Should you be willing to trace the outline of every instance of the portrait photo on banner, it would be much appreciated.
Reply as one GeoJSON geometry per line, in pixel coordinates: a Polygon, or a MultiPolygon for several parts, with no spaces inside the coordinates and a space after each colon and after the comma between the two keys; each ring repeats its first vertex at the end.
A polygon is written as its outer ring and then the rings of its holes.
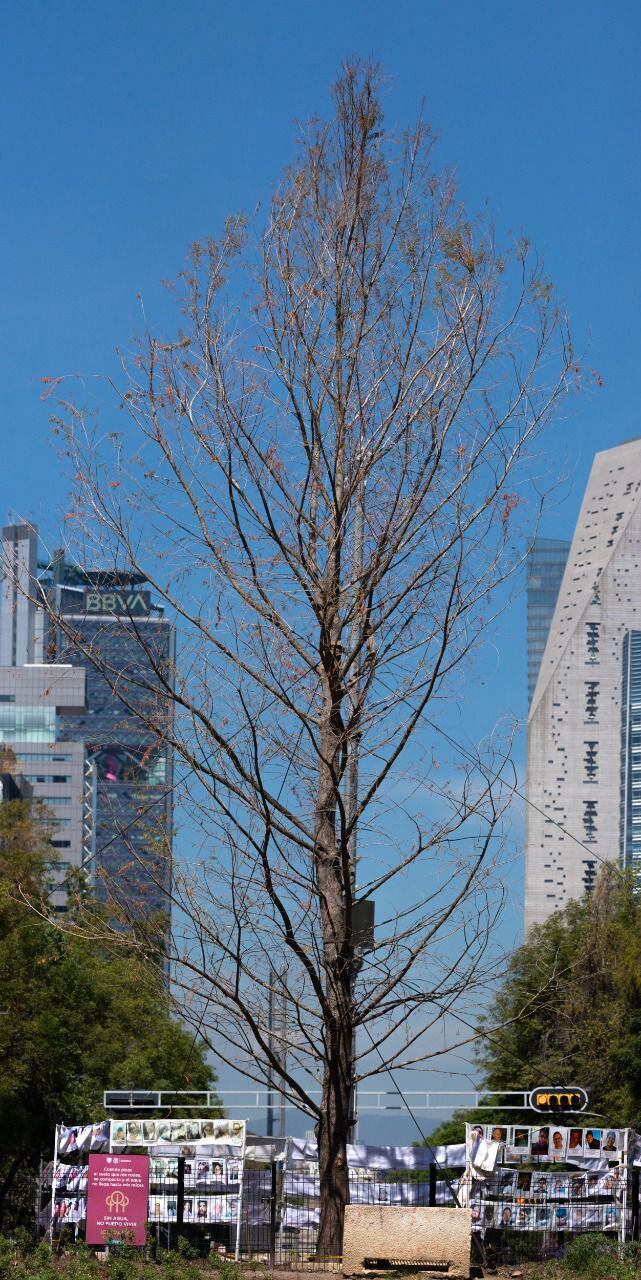
{"type": "Polygon", "coordinates": [[[596,1155],[600,1154],[601,1148],[602,1129],[598,1128],[591,1128],[584,1131],[584,1155],[596,1155]]]}
{"type": "Polygon", "coordinates": [[[531,1138],[530,1151],[532,1156],[539,1157],[547,1157],[549,1152],[550,1140],[550,1131],[549,1126],[531,1127],[531,1138]]]}

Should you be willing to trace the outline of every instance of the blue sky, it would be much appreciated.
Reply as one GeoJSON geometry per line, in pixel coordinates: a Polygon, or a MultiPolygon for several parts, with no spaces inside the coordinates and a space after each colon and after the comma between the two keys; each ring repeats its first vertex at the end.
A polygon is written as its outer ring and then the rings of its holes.
{"type": "MultiPolygon", "coordinates": [[[[65,504],[66,476],[49,446],[48,405],[40,402],[41,376],[113,370],[113,352],[141,327],[139,294],[152,320],[167,307],[160,281],[179,271],[190,241],[218,231],[227,212],[254,209],[291,155],[295,120],[328,110],[328,89],[345,55],[373,55],[388,74],[387,119],[404,124],[422,103],[440,138],[437,160],[455,170],[468,210],[487,210],[501,233],[524,230],[536,244],[569,309],[576,345],[605,383],[579,394],[546,438],[552,469],[563,479],[547,509],[542,530],[550,536],[570,536],[594,451],[640,433],[641,376],[639,303],[641,296],[638,48],[641,41],[641,8],[630,0],[536,0],[412,0],[272,1],[140,0],[99,5],[92,0],[29,0],[3,9],[0,91],[3,99],[2,178],[2,431],[0,513],[19,513],[37,521],[52,540],[65,504]]],[[[483,683],[460,707],[459,726],[472,734],[480,718],[488,727],[501,712],[525,715],[525,612],[520,599],[499,626],[483,683]]],[[[510,882],[515,919],[519,918],[520,872],[516,865],[510,882]]]]}

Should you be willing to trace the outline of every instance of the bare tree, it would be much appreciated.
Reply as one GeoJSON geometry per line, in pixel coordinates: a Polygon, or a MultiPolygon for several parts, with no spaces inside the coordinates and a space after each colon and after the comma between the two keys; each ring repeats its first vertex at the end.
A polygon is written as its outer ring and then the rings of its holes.
{"type": "MultiPolygon", "coordinates": [[[[514,567],[509,518],[527,480],[531,443],[565,388],[572,355],[565,321],[539,263],[524,240],[499,253],[487,226],[467,220],[451,180],[431,167],[432,136],[422,121],[400,138],[384,127],[377,70],[347,66],[333,90],[334,115],[303,130],[297,158],[278,185],[259,235],[232,218],[221,241],[196,245],[178,287],[184,325],[171,341],[146,332],[114,383],[126,430],[104,437],[82,407],[68,403],[57,419],[76,473],[74,550],[80,561],[143,573],[176,620],[180,642],[176,668],[160,664],[141,633],[153,676],[110,669],[103,655],[88,651],[117,691],[175,751],[189,804],[193,853],[176,870],[171,894],[174,985],[183,1009],[220,1056],[260,1083],[274,1076],[290,1101],[313,1118],[318,1138],[321,1194],[320,1254],[338,1251],[348,1191],[346,1152],[354,1083],[395,1068],[417,1068],[437,1052],[434,1033],[461,999],[474,1006],[488,977],[488,939],[499,899],[491,851],[509,793],[500,781],[505,751],[491,743],[441,783],[429,725],[446,697],[456,698],[514,567]],[[374,949],[364,950],[354,926],[355,903],[375,899],[378,917],[374,949]],[[269,1033],[267,1008],[274,997],[288,1008],[283,1046],[269,1033]]],[[[57,619],[69,645],[83,645],[66,619],[57,619]]]]}

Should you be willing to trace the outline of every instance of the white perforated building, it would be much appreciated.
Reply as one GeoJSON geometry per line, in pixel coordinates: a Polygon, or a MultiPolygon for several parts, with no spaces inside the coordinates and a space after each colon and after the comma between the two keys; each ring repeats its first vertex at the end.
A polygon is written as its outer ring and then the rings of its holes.
{"type": "Polygon", "coordinates": [[[592,888],[602,861],[620,861],[641,870],[641,438],[596,455],[574,535],[531,702],[528,725],[525,890],[526,930],[592,888]]]}

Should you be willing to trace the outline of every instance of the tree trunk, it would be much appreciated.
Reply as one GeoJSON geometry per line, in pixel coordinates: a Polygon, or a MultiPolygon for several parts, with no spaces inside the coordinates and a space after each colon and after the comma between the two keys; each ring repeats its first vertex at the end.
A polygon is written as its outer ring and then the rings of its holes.
{"type": "MultiPolygon", "coordinates": [[[[322,934],[325,998],[323,1023],[324,1053],[322,1113],[317,1128],[320,1193],[320,1222],[317,1251],[320,1258],[341,1255],[345,1206],[349,1196],[346,1146],[350,1127],[353,1066],[353,958],[351,946],[351,904],[352,890],[348,847],[337,836],[339,756],[342,747],[341,690],[336,674],[338,665],[325,657],[331,673],[325,691],[321,736],[322,750],[316,811],[316,869],[322,934]]],[[[332,635],[331,659],[335,657],[338,646],[336,636],[332,635]]]]}
{"type": "Polygon", "coordinates": [[[342,1255],[344,1216],[345,1206],[349,1200],[349,1188],[347,1158],[347,1145],[350,1123],[352,1062],[352,1032],[351,1025],[339,1026],[335,1050],[326,1064],[323,1091],[323,1115],[317,1125],[318,1156],[320,1188],[320,1220],[317,1251],[318,1258],[336,1257],[342,1255]]]}

